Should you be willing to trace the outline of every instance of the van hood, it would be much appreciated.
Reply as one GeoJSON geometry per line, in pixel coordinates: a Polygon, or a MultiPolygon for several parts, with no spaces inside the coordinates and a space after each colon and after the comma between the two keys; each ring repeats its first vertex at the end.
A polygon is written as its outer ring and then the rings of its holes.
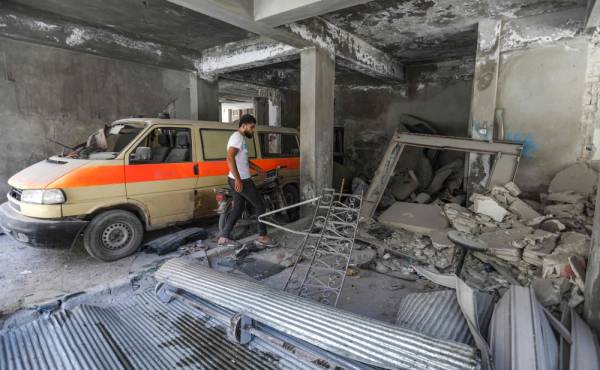
{"type": "Polygon", "coordinates": [[[44,189],[49,185],[72,171],[89,163],[91,160],[76,159],[54,156],[39,162],[24,169],[13,176],[9,179],[8,184],[14,188],[23,189],[44,189]]]}

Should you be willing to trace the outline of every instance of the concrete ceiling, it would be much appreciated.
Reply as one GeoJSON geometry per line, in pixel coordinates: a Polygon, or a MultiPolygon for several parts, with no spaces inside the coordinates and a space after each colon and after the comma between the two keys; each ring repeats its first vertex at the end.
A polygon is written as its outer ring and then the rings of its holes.
{"type": "Polygon", "coordinates": [[[478,20],[491,17],[506,19],[520,18],[569,9],[586,7],[586,0],[468,0],[464,1],[450,0],[378,0],[321,16],[341,28],[355,35],[404,62],[414,62],[474,55],[477,36],[475,26],[478,20]]]}
{"type": "Polygon", "coordinates": [[[256,35],[217,20],[171,3],[165,0],[8,0],[8,4],[16,4],[61,16],[86,23],[93,26],[110,29],[115,32],[129,35],[139,39],[158,42],[164,44],[197,51],[230,42],[241,40],[256,35]]]}

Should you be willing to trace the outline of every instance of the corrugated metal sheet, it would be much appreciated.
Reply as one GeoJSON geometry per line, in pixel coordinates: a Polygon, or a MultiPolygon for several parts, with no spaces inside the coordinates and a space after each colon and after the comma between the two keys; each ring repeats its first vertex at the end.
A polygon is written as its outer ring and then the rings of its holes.
{"type": "Polygon", "coordinates": [[[104,308],[85,305],[79,306],[72,311],[59,311],[46,318],[39,319],[21,327],[0,332],[0,369],[5,370],[49,369],[53,370],[134,369],[275,369],[288,363],[290,368],[299,368],[289,361],[280,364],[274,357],[253,352],[245,347],[228,341],[224,329],[213,320],[199,311],[180,302],[174,301],[166,305],[157,300],[153,293],[149,292],[134,297],[128,304],[104,308]]]}
{"type": "MultiPolygon", "coordinates": [[[[473,337],[456,298],[456,292],[452,290],[410,294],[403,298],[400,304],[396,325],[444,340],[450,340],[473,345],[473,337]]],[[[493,309],[492,297],[488,294],[476,293],[477,301],[477,310],[479,322],[479,327],[484,328],[488,326],[493,309]]]]}
{"type": "Polygon", "coordinates": [[[291,336],[316,345],[326,350],[367,364],[388,368],[417,369],[475,369],[479,367],[475,348],[463,344],[436,339],[428,336],[330,307],[230,275],[218,272],[181,259],[173,259],[164,264],[154,275],[157,279],[194,294],[199,297],[236,312],[241,312],[262,323],[291,336]]]}
{"type": "Polygon", "coordinates": [[[496,370],[558,370],[558,343],[541,305],[536,299],[533,290],[529,288],[512,285],[496,305],[490,326],[490,345],[496,370]]]}

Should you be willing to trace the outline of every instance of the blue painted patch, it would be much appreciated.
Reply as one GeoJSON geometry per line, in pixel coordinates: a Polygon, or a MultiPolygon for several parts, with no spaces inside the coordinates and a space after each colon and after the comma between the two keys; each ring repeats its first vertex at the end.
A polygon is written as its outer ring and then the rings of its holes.
{"type": "Polygon", "coordinates": [[[535,153],[539,147],[534,141],[534,137],[530,134],[524,135],[519,131],[511,132],[513,131],[508,131],[505,136],[505,139],[509,141],[519,142],[523,143],[522,156],[528,158],[533,158],[535,155],[535,153]]]}

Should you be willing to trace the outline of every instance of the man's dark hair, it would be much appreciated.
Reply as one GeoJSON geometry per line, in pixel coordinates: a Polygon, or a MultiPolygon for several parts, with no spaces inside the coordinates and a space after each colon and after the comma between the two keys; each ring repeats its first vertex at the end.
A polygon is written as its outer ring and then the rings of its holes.
{"type": "Polygon", "coordinates": [[[240,127],[244,124],[256,124],[256,120],[255,117],[250,114],[244,114],[239,120],[239,127],[240,127]]]}

